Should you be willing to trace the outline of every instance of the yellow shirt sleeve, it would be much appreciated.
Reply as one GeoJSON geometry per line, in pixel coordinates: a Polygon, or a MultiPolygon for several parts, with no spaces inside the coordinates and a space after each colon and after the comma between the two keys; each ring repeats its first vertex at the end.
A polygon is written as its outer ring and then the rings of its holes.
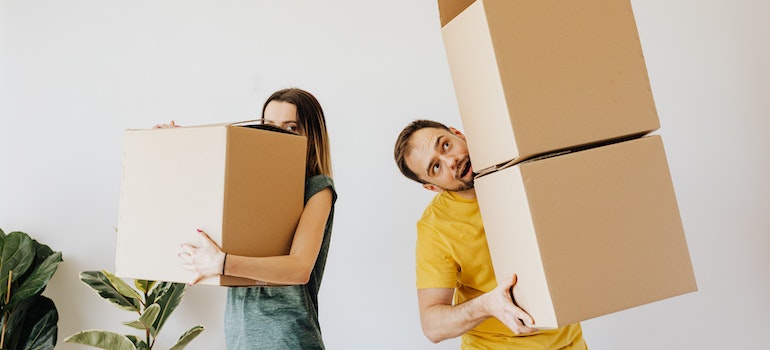
{"type": "Polygon", "coordinates": [[[452,258],[450,247],[432,227],[424,223],[420,222],[417,226],[416,261],[416,283],[418,289],[429,288],[456,288],[457,284],[457,276],[460,268],[456,261],[452,258]]]}

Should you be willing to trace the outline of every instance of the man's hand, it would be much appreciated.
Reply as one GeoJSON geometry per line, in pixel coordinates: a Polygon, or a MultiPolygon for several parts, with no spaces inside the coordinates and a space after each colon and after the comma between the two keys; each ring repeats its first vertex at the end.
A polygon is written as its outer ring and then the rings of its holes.
{"type": "Polygon", "coordinates": [[[204,278],[217,275],[222,274],[226,255],[214,241],[203,231],[199,229],[198,231],[201,236],[201,246],[196,246],[186,243],[181,246],[182,250],[178,255],[182,260],[182,268],[195,272],[197,275],[194,280],[189,284],[194,285],[204,278]]]}
{"type": "Polygon", "coordinates": [[[516,275],[513,275],[510,283],[501,283],[493,290],[459,305],[453,305],[453,295],[455,290],[451,288],[434,288],[418,289],[418,303],[420,308],[421,324],[426,337],[434,343],[459,336],[469,331],[491,316],[499,320],[516,334],[526,334],[538,331],[538,329],[532,327],[534,321],[531,316],[513,303],[510,291],[516,283],[516,275]]]}
{"type": "Polygon", "coordinates": [[[512,298],[512,291],[517,281],[517,277],[514,273],[509,283],[501,283],[493,290],[480,297],[484,299],[484,306],[489,314],[498,319],[516,334],[526,334],[538,331],[538,329],[532,327],[534,323],[534,319],[522,309],[515,305],[512,298]]]}

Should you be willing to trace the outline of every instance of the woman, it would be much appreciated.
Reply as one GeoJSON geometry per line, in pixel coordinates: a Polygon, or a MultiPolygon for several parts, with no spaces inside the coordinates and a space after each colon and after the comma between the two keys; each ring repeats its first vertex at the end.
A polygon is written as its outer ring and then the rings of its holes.
{"type": "Polygon", "coordinates": [[[288,255],[264,257],[251,257],[228,254],[213,242],[204,231],[198,230],[203,239],[200,246],[184,244],[179,255],[183,262],[183,267],[198,274],[193,284],[206,277],[219,274],[247,278],[260,281],[262,285],[251,287],[229,287],[225,315],[225,336],[228,349],[324,349],[318,318],[318,303],[317,298],[328,252],[336,197],[332,177],[328,137],[322,108],[313,95],[301,89],[292,88],[278,91],[272,94],[263,105],[262,117],[263,123],[275,125],[308,137],[306,164],[305,205],[299,220],[288,255]]]}

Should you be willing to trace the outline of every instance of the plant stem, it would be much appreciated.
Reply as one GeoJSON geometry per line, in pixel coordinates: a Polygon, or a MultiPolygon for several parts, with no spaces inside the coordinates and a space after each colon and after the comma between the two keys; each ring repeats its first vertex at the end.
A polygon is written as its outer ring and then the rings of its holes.
{"type": "Polygon", "coordinates": [[[3,349],[4,347],[4,340],[7,322],[9,313],[4,311],[3,318],[2,334],[0,337],[0,349],[3,349]]]}
{"type": "Polygon", "coordinates": [[[7,305],[9,302],[11,291],[12,276],[13,274],[12,270],[9,270],[8,283],[7,287],[7,291],[5,303],[7,305]]]}
{"type": "MultiPolygon", "coordinates": [[[[150,340],[151,336],[150,331],[149,329],[146,329],[146,341],[148,345],[148,348],[151,350],[153,345],[150,340]]],[[[147,289],[144,293],[143,303],[145,308],[147,307],[147,301],[149,296],[149,292],[147,289]]],[[[152,325],[149,326],[152,327],[152,325]]],[[[148,288],[143,288],[146,289],[148,288]]]]}

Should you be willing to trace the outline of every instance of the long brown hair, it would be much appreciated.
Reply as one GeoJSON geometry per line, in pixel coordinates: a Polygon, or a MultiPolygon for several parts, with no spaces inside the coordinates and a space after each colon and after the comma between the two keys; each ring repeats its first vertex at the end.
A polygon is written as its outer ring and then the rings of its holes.
{"type": "Polygon", "coordinates": [[[264,103],[262,111],[262,118],[269,102],[274,101],[285,102],[290,103],[296,106],[299,132],[307,137],[308,141],[308,145],[306,159],[306,179],[316,175],[323,174],[331,177],[332,173],[329,143],[324,114],[320,104],[316,98],[308,92],[297,88],[289,88],[274,92],[264,103]]]}

